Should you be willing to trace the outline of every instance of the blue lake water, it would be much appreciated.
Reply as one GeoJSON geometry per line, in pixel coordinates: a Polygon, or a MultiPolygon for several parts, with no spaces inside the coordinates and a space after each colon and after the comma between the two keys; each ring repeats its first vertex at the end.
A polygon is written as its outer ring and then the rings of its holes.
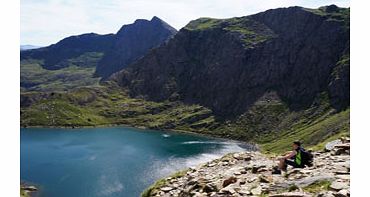
{"type": "Polygon", "coordinates": [[[115,128],[58,129],[44,128],[29,128],[21,129],[21,180],[27,183],[38,185],[41,189],[36,196],[69,197],[94,197],[107,196],[112,197],[117,196],[132,197],[139,196],[142,191],[158,179],[171,174],[179,170],[212,160],[230,152],[242,151],[250,147],[236,142],[210,138],[196,135],[119,127],[115,128]]]}

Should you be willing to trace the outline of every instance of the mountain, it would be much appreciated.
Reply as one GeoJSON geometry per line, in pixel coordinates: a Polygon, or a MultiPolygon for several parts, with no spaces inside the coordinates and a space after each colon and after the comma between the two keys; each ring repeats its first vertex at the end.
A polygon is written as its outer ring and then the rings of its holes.
{"type": "Polygon", "coordinates": [[[234,117],[248,111],[258,101],[263,100],[267,102],[278,100],[288,106],[290,110],[297,111],[308,108],[315,103],[322,93],[328,94],[331,106],[338,110],[344,109],[349,106],[349,8],[342,8],[333,5],[314,9],[308,9],[300,7],[294,7],[275,9],[249,16],[226,19],[201,18],[190,22],[187,26],[183,28],[167,43],[151,51],[147,55],[113,76],[112,79],[116,81],[123,87],[127,87],[132,97],[140,97],[159,102],[167,100],[177,100],[190,104],[198,104],[212,109],[215,114],[222,117],[234,117]]]}
{"type": "Polygon", "coordinates": [[[158,46],[170,39],[174,35],[177,33],[177,30],[172,27],[157,17],[153,17],[150,21],[141,19],[136,20],[133,24],[125,25],[119,30],[115,36],[113,45],[105,54],[102,59],[99,63],[96,69],[96,75],[106,78],[112,74],[122,69],[129,64],[133,62],[139,58],[145,55],[149,50],[158,46]]]}
{"type": "MultiPolygon", "coordinates": [[[[21,93],[21,123],[22,127],[33,126],[57,126],[70,127],[108,125],[125,125],[163,130],[187,131],[226,138],[256,142],[262,150],[280,153],[290,148],[291,142],[298,139],[303,141],[306,147],[321,147],[324,143],[349,134],[350,119],[349,94],[349,72],[350,68],[349,43],[349,8],[342,8],[332,5],[313,9],[294,7],[274,9],[249,16],[225,19],[202,18],[192,21],[172,38],[158,47],[150,50],[145,55],[105,80],[101,81],[99,85],[79,87],[62,92],[48,92],[34,91],[21,93]]],[[[65,81],[48,84],[49,89],[58,87],[65,81]]],[[[44,88],[44,83],[37,79],[40,89],[44,88]]],[[[58,77],[62,73],[53,73],[58,77]]],[[[78,79],[84,77],[70,76],[78,79]]]]}
{"type": "Polygon", "coordinates": [[[20,45],[20,49],[21,51],[33,49],[41,48],[41,46],[29,45],[20,45]]]}
{"type": "Polygon", "coordinates": [[[21,60],[31,59],[44,60],[42,67],[49,70],[56,70],[71,66],[70,65],[71,60],[80,58],[84,56],[88,56],[92,58],[84,58],[80,61],[77,62],[77,65],[85,67],[93,66],[99,58],[112,44],[114,36],[113,34],[101,35],[93,33],[81,34],[83,35],[71,36],[63,39],[57,43],[49,46],[33,50],[21,51],[21,60]]]}
{"type": "Polygon", "coordinates": [[[117,34],[110,34],[102,35],[91,33],[68,37],[55,44],[37,49],[21,51],[21,87],[25,90],[52,91],[63,90],[83,86],[95,85],[101,76],[105,78],[144,55],[152,48],[160,45],[165,42],[175,34],[176,30],[157,17],[153,17],[151,21],[140,19],[136,20],[133,24],[125,25],[119,30],[117,34]]]}

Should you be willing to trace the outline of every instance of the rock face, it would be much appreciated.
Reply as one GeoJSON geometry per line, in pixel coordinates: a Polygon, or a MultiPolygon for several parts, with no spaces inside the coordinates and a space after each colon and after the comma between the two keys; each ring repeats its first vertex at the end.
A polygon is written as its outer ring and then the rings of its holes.
{"type": "Polygon", "coordinates": [[[118,71],[122,69],[127,65],[133,62],[139,58],[143,56],[151,49],[160,45],[168,40],[174,36],[178,31],[157,17],[153,17],[150,21],[141,19],[136,20],[135,23],[129,25],[125,25],[119,30],[115,36],[113,45],[107,52],[99,63],[96,70],[96,75],[106,78],[110,76],[113,73],[118,71]]]}
{"type": "MultiPolygon", "coordinates": [[[[86,53],[102,53],[108,49],[109,49],[112,43],[114,36],[113,34],[101,35],[93,33],[89,33],[80,35],[68,37],[62,40],[55,44],[43,48],[21,51],[21,60],[29,59],[33,59],[44,60],[43,66],[45,69],[54,70],[60,69],[68,66],[68,60],[72,58],[76,58],[86,53]]],[[[83,62],[84,65],[89,66],[88,63],[90,62],[83,62]]]]}
{"type": "Polygon", "coordinates": [[[223,116],[237,115],[244,112],[257,100],[269,91],[276,91],[278,96],[294,110],[303,108],[312,104],[320,92],[328,92],[333,106],[339,109],[349,105],[349,63],[337,63],[341,60],[349,58],[349,9],[330,6],[317,9],[307,9],[299,7],[295,7],[276,9],[249,16],[222,20],[206,18],[202,18],[191,22],[166,44],[152,51],[143,58],[111,77],[121,85],[129,88],[132,96],[141,96],[155,101],[172,100],[178,99],[187,103],[194,103],[203,105],[210,108],[217,114],[223,116]]]}
{"type": "Polygon", "coordinates": [[[165,178],[163,184],[157,188],[151,188],[150,192],[143,193],[142,197],[155,196],[215,196],[219,197],[260,196],[283,197],[341,196],[346,197],[350,196],[349,188],[350,186],[349,172],[350,164],[350,158],[349,154],[331,155],[330,152],[315,152],[314,166],[298,169],[289,168],[285,176],[278,174],[272,174],[273,166],[277,166],[277,161],[262,154],[257,152],[244,152],[227,155],[221,158],[190,169],[180,176],[165,178]],[[347,174],[337,173],[340,171],[347,171],[347,174]],[[252,169],[258,169],[254,173],[252,169]]]}
{"type": "Polygon", "coordinates": [[[42,65],[45,69],[56,70],[70,66],[70,60],[76,58],[80,58],[78,62],[74,61],[74,65],[81,66],[97,67],[96,70],[96,75],[104,78],[126,66],[147,53],[151,48],[156,47],[163,43],[173,36],[177,31],[166,23],[157,17],[153,17],[151,21],[140,19],[136,20],[134,24],[124,25],[116,34],[98,35],[100,34],[91,33],[68,37],[51,46],[31,50],[21,51],[21,60],[31,59],[44,60],[42,65]]]}

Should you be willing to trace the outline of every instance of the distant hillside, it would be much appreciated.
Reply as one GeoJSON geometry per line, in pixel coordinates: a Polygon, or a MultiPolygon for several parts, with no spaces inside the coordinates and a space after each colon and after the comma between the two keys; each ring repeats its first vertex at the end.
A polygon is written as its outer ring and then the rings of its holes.
{"type": "Polygon", "coordinates": [[[20,49],[21,51],[33,49],[41,48],[41,46],[29,45],[20,45],[20,49]]]}
{"type": "MultiPolygon", "coordinates": [[[[140,19],[131,24],[123,26],[117,34],[110,34],[102,35],[91,33],[68,37],[55,44],[37,49],[21,51],[21,67],[27,67],[27,69],[21,69],[21,86],[25,90],[29,89],[38,90],[43,90],[41,85],[44,83],[51,85],[56,83],[56,89],[72,87],[70,84],[71,75],[67,70],[72,67],[76,70],[86,73],[82,76],[78,77],[74,75],[73,78],[78,80],[73,84],[88,85],[92,85],[85,80],[97,82],[92,78],[106,77],[142,56],[146,54],[150,49],[163,43],[175,34],[177,31],[157,17],[153,17],[151,21],[140,19]],[[42,71],[42,76],[49,80],[40,80],[38,77],[42,71]],[[57,77],[52,77],[47,74],[58,73],[57,77]],[[54,70],[56,72],[49,72],[54,70]]],[[[48,86],[47,90],[52,89],[52,86],[48,86]]]]}

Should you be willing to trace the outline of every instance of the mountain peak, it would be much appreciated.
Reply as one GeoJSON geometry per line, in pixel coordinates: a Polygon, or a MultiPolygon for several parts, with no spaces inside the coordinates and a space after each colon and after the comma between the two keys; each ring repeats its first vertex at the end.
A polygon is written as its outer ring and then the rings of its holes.
{"type": "Polygon", "coordinates": [[[129,64],[141,57],[151,49],[157,47],[171,38],[177,33],[177,30],[172,27],[168,24],[159,18],[155,16],[149,21],[145,19],[138,19],[132,24],[125,25],[117,32],[115,42],[112,49],[106,52],[96,69],[96,75],[103,77],[103,80],[107,78],[112,74],[122,69],[129,64]]]}

